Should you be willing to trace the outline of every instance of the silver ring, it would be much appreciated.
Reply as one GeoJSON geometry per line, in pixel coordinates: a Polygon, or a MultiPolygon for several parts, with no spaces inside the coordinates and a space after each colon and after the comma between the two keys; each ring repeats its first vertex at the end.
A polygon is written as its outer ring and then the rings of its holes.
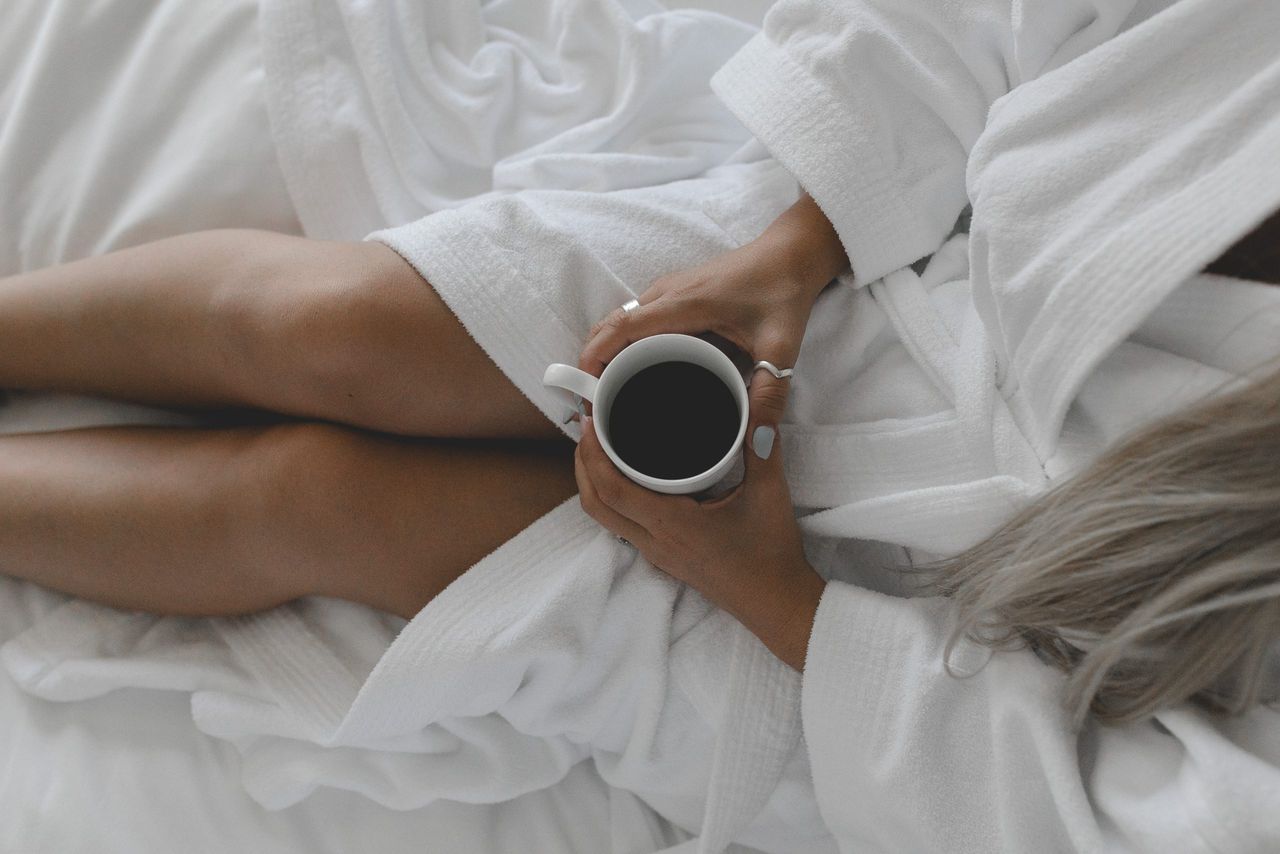
{"type": "Polygon", "coordinates": [[[624,313],[629,313],[639,307],[640,303],[635,299],[631,299],[622,305],[621,308],[624,313]]]}
{"type": "Polygon", "coordinates": [[[753,371],[763,368],[768,371],[775,377],[779,379],[789,378],[793,372],[793,368],[780,369],[767,360],[756,361],[753,371]]]}
{"type": "Polygon", "coordinates": [[[560,424],[566,424],[573,420],[574,416],[585,417],[586,413],[584,403],[584,399],[576,393],[573,393],[574,407],[560,424]]]}

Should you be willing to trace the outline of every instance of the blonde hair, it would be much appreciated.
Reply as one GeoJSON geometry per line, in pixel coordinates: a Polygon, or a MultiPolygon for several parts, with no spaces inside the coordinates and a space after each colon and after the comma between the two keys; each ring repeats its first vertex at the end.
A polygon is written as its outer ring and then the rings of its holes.
{"type": "Polygon", "coordinates": [[[1079,475],[1052,490],[986,540],[957,557],[925,569],[930,585],[957,602],[961,620],[947,652],[964,635],[993,647],[1026,645],[1068,673],[1066,703],[1074,725],[1081,726],[1090,710],[1107,723],[1127,722],[1187,700],[1217,711],[1239,714],[1257,702],[1275,700],[1274,655],[1280,652],[1280,370],[1258,381],[1168,417],[1124,441],[1079,475]]]}

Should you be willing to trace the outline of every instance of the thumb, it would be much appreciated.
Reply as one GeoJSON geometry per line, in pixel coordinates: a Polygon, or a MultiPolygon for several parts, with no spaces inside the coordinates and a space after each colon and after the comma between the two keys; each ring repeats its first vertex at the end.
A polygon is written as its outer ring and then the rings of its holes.
{"type": "Polygon", "coordinates": [[[746,478],[750,479],[755,472],[772,476],[780,474],[782,469],[778,427],[783,417],[789,391],[790,379],[778,379],[764,369],[757,369],[753,374],[749,390],[749,419],[747,435],[746,478]]]}

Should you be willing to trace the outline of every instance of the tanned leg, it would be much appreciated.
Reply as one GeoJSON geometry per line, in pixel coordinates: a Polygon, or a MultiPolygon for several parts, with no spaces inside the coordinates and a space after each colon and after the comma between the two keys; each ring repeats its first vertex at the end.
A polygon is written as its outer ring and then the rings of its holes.
{"type": "Polygon", "coordinates": [[[552,443],[467,443],[400,439],[318,423],[232,429],[110,428],[0,437],[0,572],[116,607],[167,614],[224,615],[261,610],[309,593],[347,598],[408,618],[473,563],[575,492],[572,458],[552,443]]]}
{"type": "Polygon", "coordinates": [[[199,407],[248,407],[409,435],[443,437],[518,437],[568,440],[498,369],[425,280],[394,252],[381,244],[318,241],[260,231],[221,230],[189,234],[0,280],[0,387],[88,393],[150,403],[199,407]]]}

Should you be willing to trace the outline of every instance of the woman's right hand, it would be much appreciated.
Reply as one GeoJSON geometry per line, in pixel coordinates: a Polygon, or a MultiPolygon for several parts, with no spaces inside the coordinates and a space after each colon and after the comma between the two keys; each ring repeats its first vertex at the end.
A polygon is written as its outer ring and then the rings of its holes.
{"type": "MultiPolygon", "coordinates": [[[[607,363],[630,343],[655,334],[676,332],[689,334],[716,333],[742,349],[754,361],[767,360],[779,368],[791,368],[796,362],[812,305],[825,285],[849,264],[835,231],[807,194],[774,222],[756,240],[695,267],[659,278],[638,299],[640,306],[627,313],[618,307],[594,326],[579,359],[579,368],[598,377],[607,363]]],[[[751,391],[752,420],[776,425],[785,405],[787,381],[757,381],[753,375],[751,391]]]]}

